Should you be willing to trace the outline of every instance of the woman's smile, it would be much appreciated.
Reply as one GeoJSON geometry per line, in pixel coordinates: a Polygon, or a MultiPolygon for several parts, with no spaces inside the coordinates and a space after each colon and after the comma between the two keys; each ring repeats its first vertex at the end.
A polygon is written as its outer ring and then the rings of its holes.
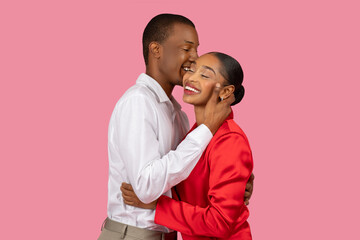
{"type": "Polygon", "coordinates": [[[194,86],[188,83],[187,83],[184,88],[184,94],[190,95],[199,94],[201,91],[194,86]]]}

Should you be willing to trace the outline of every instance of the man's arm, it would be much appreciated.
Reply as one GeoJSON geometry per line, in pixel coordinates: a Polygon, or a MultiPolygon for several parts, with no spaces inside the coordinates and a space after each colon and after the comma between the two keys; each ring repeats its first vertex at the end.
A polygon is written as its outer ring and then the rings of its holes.
{"type": "Polygon", "coordinates": [[[118,110],[114,116],[116,123],[113,135],[117,142],[116,151],[124,162],[125,167],[129,181],[133,187],[135,192],[144,203],[150,202],[156,199],[162,194],[188,176],[200,157],[212,137],[211,133],[207,127],[203,125],[200,126],[187,136],[185,140],[179,145],[175,151],[171,151],[165,155],[161,157],[159,149],[160,149],[157,133],[158,123],[154,104],[143,95],[137,95],[130,97],[119,105],[118,110]]]}
{"type": "Polygon", "coordinates": [[[245,205],[249,205],[250,203],[250,199],[252,195],[254,187],[254,179],[255,177],[253,173],[252,173],[246,185],[245,193],[244,195],[244,199],[245,205]]]}
{"type": "Polygon", "coordinates": [[[230,112],[230,105],[233,99],[229,99],[227,102],[223,101],[219,103],[215,100],[218,98],[219,89],[217,86],[214,90],[211,100],[206,107],[205,122],[192,131],[178,146],[176,150],[172,151],[161,157],[159,150],[159,142],[156,134],[158,126],[156,119],[158,117],[154,111],[155,108],[146,96],[132,96],[121,104],[119,110],[114,116],[117,123],[114,135],[118,138],[118,152],[125,163],[125,168],[128,173],[129,181],[140,200],[145,203],[152,202],[173,186],[186,179],[196,164],[212,137],[221,124],[226,118],[230,112]]]}

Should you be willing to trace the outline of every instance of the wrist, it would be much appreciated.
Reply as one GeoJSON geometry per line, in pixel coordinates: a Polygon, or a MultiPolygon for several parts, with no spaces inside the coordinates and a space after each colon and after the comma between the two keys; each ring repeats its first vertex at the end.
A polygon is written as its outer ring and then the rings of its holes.
{"type": "Polygon", "coordinates": [[[213,124],[210,123],[205,121],[203,124],[209,129],[213,136],[214,136],[215,132],[216,134],[217,128],[218,127],[214,127],[213,124]]]}

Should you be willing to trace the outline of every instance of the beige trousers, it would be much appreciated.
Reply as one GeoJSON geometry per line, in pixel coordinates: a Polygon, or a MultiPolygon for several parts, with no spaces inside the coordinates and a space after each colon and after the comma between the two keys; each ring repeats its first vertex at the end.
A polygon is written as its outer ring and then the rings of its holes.
{"type": "Polygon", "coordinates": [[[108,218],[106,218],[103,225],[101,234],[97,240],[176,240],[177,236],[176,232],[168,233],[168,234],[161,232],[144,229],[131,226],[114,221],[108,218]]]}

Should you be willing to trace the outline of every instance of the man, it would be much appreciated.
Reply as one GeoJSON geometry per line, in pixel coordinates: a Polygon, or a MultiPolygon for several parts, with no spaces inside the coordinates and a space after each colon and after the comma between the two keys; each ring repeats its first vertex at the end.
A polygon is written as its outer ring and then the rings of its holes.
{"type": "Polygon", "coordinates": [[[140,200],[145,203],[152,202],[164,193],[171,197],[170,188],[188,177],[215,132],[231,111],[230,106],[234,99],[228,99],[217,103],[219,89],[214,89],[212,100],[207,103],[203,125],[202,123],[182,141],[189,129],[189,125],[186,115],[181,111],[181,107],[171,95],[173,88],[177,85],[182,85],[182,78],[192,62],[198,57],[197,50],[199,43],[194,24],[188,19],[182,16],[169,14],[162,14],[153,18],[145,28],[143,36],[143,51],[146,68],[146,74],[141,74],[134,85],[123,95],[116,105],[109,124],[108,146],[109,156],[108,211],[108,217],[105,221],[99,240],[116,239],[175,239],[176,233],[170,233],[169,229],[154,223],[154,211],[136,208],[124,204],[120,190],[120,183],[125,182],[130,183],[140,200]]]}

